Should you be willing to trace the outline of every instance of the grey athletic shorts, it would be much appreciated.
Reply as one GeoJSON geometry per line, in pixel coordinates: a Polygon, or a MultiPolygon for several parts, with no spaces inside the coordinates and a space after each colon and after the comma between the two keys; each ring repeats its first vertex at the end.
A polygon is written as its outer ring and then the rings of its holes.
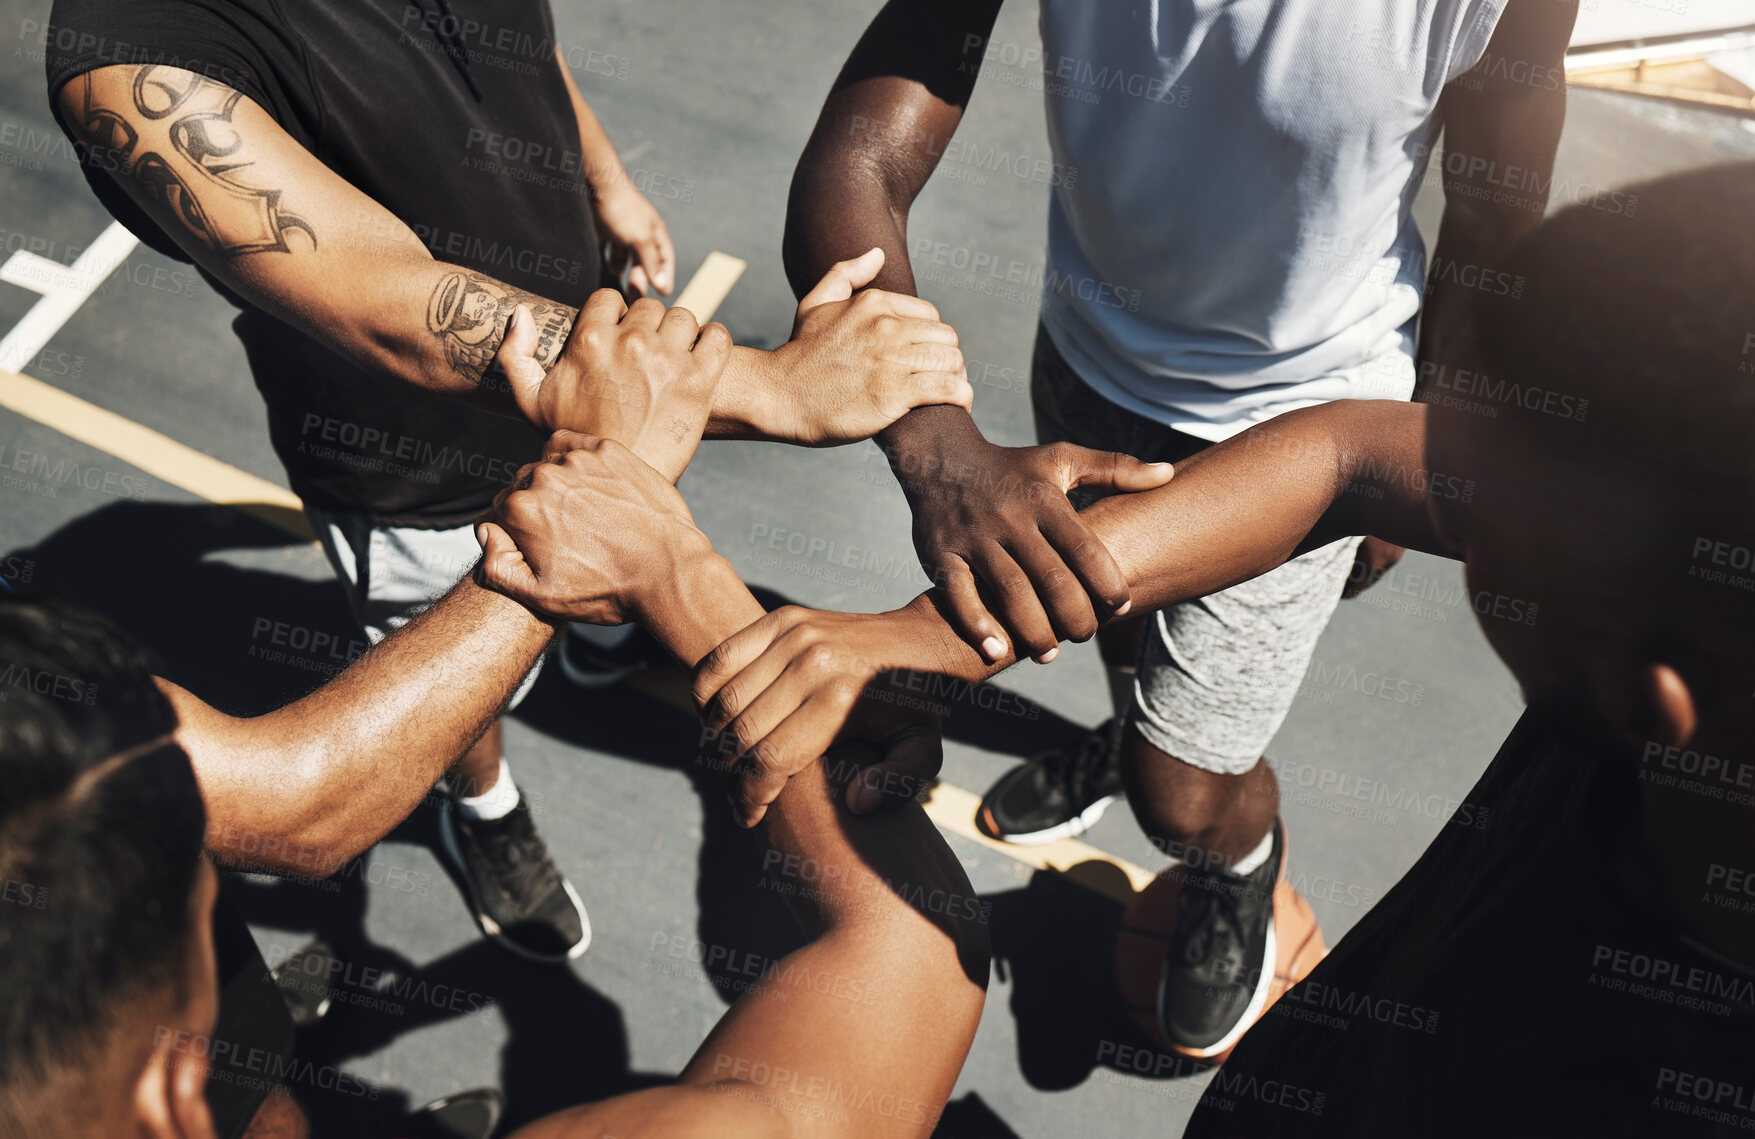
{"type": "MultiPolygon", "coordinates": [[[[307,517],[347,595],[350,610],[370,644],[375,645],[447,593],[480,560],[481,552],[471,525],[447,529],[425,529],[381,525],[362,515],[326,512],[306,506],[307,517]]],[[[543,666],[540,659],[513,694],[507,709],[515,708],[531,690],[543,666]]]]}
{"type": "MultiPolygon", "coordinates": [[[[1321,633],[1339,601],[1359,540],[1353,537],[1307,553],[1258,578],[1206,597],[1177,604],[1151,615],[1142,642],[1130,723],[1152,746],[1194,767],[1220,774],[1242,774],[1254,766],[1288,714],[1321,633]]],[[[1032,362],[1032,403],[1039,442],[1065,441],[1091,448],[1124,452],[1147,461],[1179,462],[1210,444],[1111,403],[1086,385],[1063,359],[1046,330],[1039,325],[1032,362]]],[[[1075,492],[1070,496],[1080,508],[1101,495],[1075,492]]]]}

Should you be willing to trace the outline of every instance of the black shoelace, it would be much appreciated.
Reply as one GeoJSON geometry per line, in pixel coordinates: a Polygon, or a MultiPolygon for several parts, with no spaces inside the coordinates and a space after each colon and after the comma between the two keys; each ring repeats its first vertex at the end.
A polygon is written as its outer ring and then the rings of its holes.
{"type": "Polygon", "coordinates": [[[1193,965],[1212,960],[1232,944],[1242,944],[1242,927],[1238,892],[1212,887],[1190,875],[1178,897],[1178,929],[1186,929],[1189,935],[1183,939],[1183,964],[1193,965]]]}
{"type": "Polygon", "coordinates": [[[525,810],[521,806],[503,820],[505,825],[474,823],[471,828],[477,844],[486,859],[496,869],[495,877],[514,900],[522,904],[539,902],[553,890],[557,873],[525,810]]]}
{"type": "Polygon", "coordinates": [[[1044,761],[1045,774],[1051,785],[1064,788],[1076,802],[1083,804],[1093,800],[1092,789],[1101,785],[1108,768],[1114,762],[1111,725],[1105,724],[1083,740],[1078,747],[1052,752],[1044,761]]]}

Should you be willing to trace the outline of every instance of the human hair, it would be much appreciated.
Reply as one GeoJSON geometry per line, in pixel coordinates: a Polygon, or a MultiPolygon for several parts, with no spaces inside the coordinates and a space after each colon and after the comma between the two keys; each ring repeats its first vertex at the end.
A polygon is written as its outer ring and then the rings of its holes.
{"type": "Polygon", "coordinates": [[[1511,420],[1537,429],[1549,443],[1573,438],[1598,451],[1659,457],[1670,467],[1755,479],[1755,449],[1749,445],[1755,421],[1755,178],[1755,162],[1734,162],[1679,173],[1627,187],[1614,197],[1614,211],[1595,200],[1560,210],[1516,246],[1506,269],[1523,287],[1518,296],[1485,296],[1476,316],[1481,345],[1496,373],[1510,382],[1588,402],[1588,414],[1556,415],[1553,400],[1510,400],[1511,420]]]}
{"type": "Polygon", "coordinates": [[[186,1000],[192,902],[207,821],[188,755],[167,738],[177,723],[174,710],[157,687],[146,654],[110,622],[64,600],[0,593],[0,1134],[39,1134],[93,1106],[88,1083],[95,1065],[139,1003],[167,994],[186,1000]]]}

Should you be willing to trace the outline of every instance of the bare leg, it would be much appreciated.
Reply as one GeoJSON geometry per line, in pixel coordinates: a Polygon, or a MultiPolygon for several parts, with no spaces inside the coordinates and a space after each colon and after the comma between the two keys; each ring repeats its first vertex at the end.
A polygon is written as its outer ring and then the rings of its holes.
{"type": "Polygon", "coordinates": [[[1128,728],[1122,743],[1122,769],[1129,802],[1143,831],[1162,851],[1198,866],[1227,866],[1241,859],[1255,849],[1270,830],[1278,812],[1280,788],[1265,758],[1243,775],[1215,774],[1185,763],[1150,745],[1136,729],[1128,728]]]}
{"type": "Polygon", "coordinates": [[[449,784],[454,794],[465,797],[477,797],[492,789],[497,782],[503,751],[503,738],[501,721],[495,720],[474,746],[460,758],[451,770],[449,784]]]}

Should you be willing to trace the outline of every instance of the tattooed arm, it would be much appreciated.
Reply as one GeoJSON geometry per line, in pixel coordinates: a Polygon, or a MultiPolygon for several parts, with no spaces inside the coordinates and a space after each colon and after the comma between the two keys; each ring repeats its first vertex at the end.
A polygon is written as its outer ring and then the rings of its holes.
{"type": "Polygon", "coordinates": [[[322,164],[255,103],[232,89],[185,70],[160,66],[114,66],[97,69],[65,84],[57,96],[64,120],[162,229],[211,274],[257,306],[327,344],[362,366],[508,414],[519,414],[504,383],[485,377],[513,306],[527,304],[542,334],[541,357],[552,364],[573,321],[575,311],[470,270],[434,260],[421,241],[397,217],[322,164]]]}
{"type": "MultiPolygon", "coordinates": [[[[532,315],[545,389],[557,375],[568,389],[602,385],[602,337],[569,336],[579,311],[475,271],[435,260],[417,236],[394,215],[307,152],[257,104],[231,88],[184,70],[161,66],[111,66],[98,69],[67,82],[55,96],[65,122],[162,229],[211,274],[253,304],[320,340],[362,367],[509,415],[522,415],[544,429],[592,427],[553,418],[551,409],[574,401],[513,389],[492,364],[512,310],[522,303],[532,315]]],[[[968,404],[971,394],[951,330],[923,312],[890,309],[924,302],[882,293],[856,304],[848,296],[862,278],[803,307],[795,339],[773,353],[735,347],[714,401],[706,434],[818,444],[867,437],[916,405],[935,402],[968,404]]]]}

